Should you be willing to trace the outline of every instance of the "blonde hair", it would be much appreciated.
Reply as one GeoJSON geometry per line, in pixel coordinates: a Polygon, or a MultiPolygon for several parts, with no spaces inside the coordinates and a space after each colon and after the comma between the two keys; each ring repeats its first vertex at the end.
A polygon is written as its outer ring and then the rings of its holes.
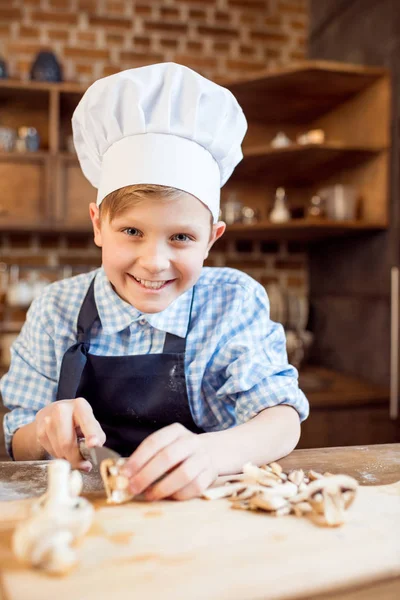
{"type": "Polygon", "coordinates": [[[99,207],[99,213],[101,218],[108,216],[109,223],[110,222],[134,204],[140,200],[149,199],[156,194],[157,198],[161,198],[167,200],[173,198],[177,198],[186,193],[176,188],[151,184],[137,184],[135,185],[126,186],[112,192],[105,197],[99,207]]]}

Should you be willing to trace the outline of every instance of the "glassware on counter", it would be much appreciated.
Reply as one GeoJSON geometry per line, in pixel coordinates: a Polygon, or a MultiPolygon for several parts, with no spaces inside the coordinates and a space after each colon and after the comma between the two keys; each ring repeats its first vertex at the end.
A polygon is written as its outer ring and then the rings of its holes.
{"type": "Polygon", "coordinates": [[[244,205],[242,201],[238,197],[238,193],[235,191],[227,193],[226,200],[222,200],[219,216],[220,220],[224,221],[228,226],[237,223],[248,225],[252,225],[260,220],[260,211],[256,208],[244,205]]]}
{"type": "Polygon", "coordinates": [[[347,184],[336,184],[319,190],[318,195],[323,199],[326,218],[338,221],[349,220],[353,220],[357,218],[358,200],[358,195],[357,190],[353,185],[347,184]]]}
{"type": "Polygon", "coordinates": [[[325,134],[324,130],[320,129],[313,129],[315,130],[310,130],[302,134],[297,137],[297,142],[299,145],[318,144],[323,144],[325,140],[325,134]]]}
{"type": "Polygon", "coordinates": [[[39,150],[40,144],[40,137],[38,132],[36,128],[27,126],[23,126],[18,128],[18,137],[16,141],[15,147],[18,152],[35,152],[39,150]]]}
{"type": "Polygon", "coordinates": [[[314,195],[311,199],[308,207],[307,208],[307,217],[310,218],[321,218],[325,216],[324,214],[324,210],[322,198],[318,195],[314,195]]]}
{"type": "Polygon", "coordinates": [[[278,132],[271,142],[271,146],[274,148],[281,148],[290,146],[292,143],[291,139],[283,132],[278,132]]]}
{"type": "Polygon", "coordinates": [[[287,199],[285,190],[282,186],[276,189],[275,200],[273,208],[270,213],[269,216],[270,221],[276,223],[280,223],[288,221],[291,217],[290,212],[287,206],[287,199]]]}
{"type": "Polygon", "coordinates": [[[29,269],[27,273],[21,278],[20,269],[18,265],[11,265],[9,273],[9,282],[6,293],[6,301],[8,306],[24,308],[28,307],[31,303],[43,290],[51,281],[43,276],[38,270],[33,269],[29,269]]]}
{"type": "Polygon", "coordinates": [[[242,216],[241,221],[243,224],[250,225],[258,222],[259,220],[259,211],[253,208],[248,206],[244,206],[242,209],[242,216]]]}
{"type": "Polygon", "coordinates": [[[221,204],[221,219],[228,225],[241,222],[242,216],[242,210],[243,206],[242,202],[238,198],[236,192],[231,192],[228,196],[227,200],[221,204]]]}
{"type": "Polygon", "coordinates": [[[17,136],[16,130],[10,127],[2,126],[0,128],[0,151],[12,152],[14,150],[17,136]]]}

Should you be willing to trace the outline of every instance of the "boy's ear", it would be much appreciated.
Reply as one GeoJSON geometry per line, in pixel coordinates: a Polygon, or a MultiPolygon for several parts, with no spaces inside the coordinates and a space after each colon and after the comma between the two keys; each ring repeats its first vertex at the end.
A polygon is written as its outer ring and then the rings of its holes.
{"type": "Polygon", "coordinates": [[[101,223],[99,211],[99,207],[94,203],[90,203],[89,207],[90,217],[92,222],[94,234],[94,241],[97,246],[102,247],[101,223]]]}
{"type": "Polygon", "coordinates": [[[224,222],[220,221],[214,224],[213,224],[209,242],[207,246],[206,255],[205,254],[205,259],[207,258],[210,250],[213,245],[224,233],[226,228],[226,224],[224,222]]]}

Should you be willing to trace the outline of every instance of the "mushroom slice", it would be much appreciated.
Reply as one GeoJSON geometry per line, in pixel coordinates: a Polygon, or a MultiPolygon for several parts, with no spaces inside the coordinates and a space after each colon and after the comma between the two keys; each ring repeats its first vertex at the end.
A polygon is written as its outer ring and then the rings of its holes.
{"type": "Polygon", "coordinates": [[[281,478],[272,472],[267,472],[263,469],[254,465],[251,463],[246,463],[243,467],[243,472],[247,479],[248,483],[258,483],[267,486],[271,487],[281,482],[281,478]]]}
{"type": "Polygon", "coordinates": [[[342,524],[345,519],[344,511],[351,505],[354,500],[358,484],[354,478],[344,475],[330,475],[329,477],[325,477],[315,480],[309,484],[307,491],[308,493],[308,501],[316,513],[324,515],[325,523],[330,526],[336,526],[342,524]]]}
{"type": "Polygon", "coordinates": [[[309,470],[307,473],[307,476],[310,482],[319,479],[323,478],[323,475],[313,470],[309,470]]]}
{"type": "Polygon", "coordinates": [[[264,510],[269,512],[271,511],[275,511],[283,507],[288,506],[288,501],[280,496],[280,495],[272,493],[267,494],[265,493],[260,493],[250,499],[249,503],[251,508],[256,508],[264,510]]]}
{"type": "Polygon", "coordinates": [[[135,496],[129,490],[129,479],[122,474],[122,470],[127,460],[123,458],[118,459],[106,459],[101,462],[100,467],[100,473],[103,481],[107,496],[107,503],[112,504],[119,504],[130,501],[135,496]]]}
{"type": "Polygon", "coordinates": [[[287,505],[282,507],[271,513],[272,515],[277,517],[284,516],[291,514],[292,510],[292,508],[289,504],[287,505]]]}
{"type": "Polygon", "coordinates": [[[269,473],[273,472],[272,471],[272,467],[271,469],[270,465],[266,464],[261,466],[260,465],[260,469],[269,473]]]}
{"type": "Polygon", "coordinates": [[[269,465],[273,473],[279,477],[281,477],[281,475],[283,471],[282,467],[277,462],[273,462],[269,464],[269,465]]]}
{"type": "Polygon", "coordinates": [[[239,500],[246,500],[261,492],[262,493],[264,488],[262,486],[258,485],[249,485],[246,487],[241,491],[237,493],[236,498],[239,500]]]}
{"type": "Polygon", "coordinates": [[[298,489],[296,485],[293,483],[288,481],[283,483],[278,484],[273,487],[273,492],[277,494],[279,494],[284,498],[290,498],[295,497],[298,493],[298,489]]]}
{"type": "Polygon", "coordinates": [[[288,476],[288,480],[293,483],[297,486],[299,487],[304,481],[304,479],[305,475],[303,469],[298,469],[300,470],[294,470],[290,472],[288,476]]]}
{"type": "Polygon", "coordinates": [[[300,517],[312,511],[312,509],[311,505],[307,502],[303,501],[296,504],[292,504],[292,508],[295,515],[295,516],[300,517]]]}
{"type": "Polygon", "coordinates": [[[250,510],[251,510],[250,503],[248,500],[239,500],[235,499],[233,500],[232,501],[231,506],[233,509],[250,510]]]}
{"type": "Polygon", "coordinates": [[[212,500],[218,499],[235,496],[244,490],[246,490],[246,486],[242,482],[238,482],[230,484],[229,482],[222,485],[211,487],[204,491],[202,495],[205,499],[212,500]]]}

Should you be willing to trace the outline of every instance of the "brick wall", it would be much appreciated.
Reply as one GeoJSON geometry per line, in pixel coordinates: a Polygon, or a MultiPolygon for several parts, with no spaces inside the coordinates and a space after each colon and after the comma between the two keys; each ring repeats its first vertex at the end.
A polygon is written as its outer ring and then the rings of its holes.
{"type": "Polygon", "coordinates": [[[63,66],[65,79],[87,82],[123,69],[164,61],[173,61],[185,64],[212,78],[234,76],[303,59],[305,55],[308,25],[308,0],[0,0],[0,54],[7,60],[12,77],[27,78],[32,61],[38,50],[48,48],[55,51],[63,66]]]}
{"type": "MultiPolygon", "coordinates": [[[[99,77],[127,68],[166,60],[183,63],[216,80],[289,63],[305,57],[308,25],[308,0],[52,0],[0,0],[0,55],[6,60],[11,78],[28,79],[30,67],[36,53],[41,49],[50,48],[56,53],[63,67],[64,79],[88,83],[99,77]]],[[[34,268],[44,278],[54,279],[100,265],[100,255],[90,236],[0,234],[0,273],[5,281],[10,265],[18,264],[22,278],[34,268]]],[[[247,240],[238,241],[221,239],[211,253],[208,264],[218,266],[231,266],[246,271],[265,285],[276,282],[302,293],[308,293],[306,252],[299,246],[247,240]]]]}

